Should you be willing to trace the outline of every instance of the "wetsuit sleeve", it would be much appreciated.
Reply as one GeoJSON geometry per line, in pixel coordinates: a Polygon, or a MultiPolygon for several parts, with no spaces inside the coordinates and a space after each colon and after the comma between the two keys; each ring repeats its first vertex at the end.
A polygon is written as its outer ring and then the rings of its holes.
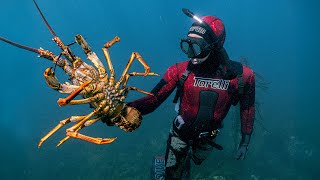
{"type": "Polygon", "coordinates": [[[142,115],[144,115],[153,112],[156,108],[160,106],[162,102],[164,102],[168,96],[172,93],[176,86],[176,84],[178,80],[178,76],[177,65],[172,65],[174,66],[169,67],[158,84],[155,86],[151,92],[154,96],[149,95],[140,99],[134,101],[127,104],[129,106],[134,107],[140,111],[142,115]]]}
{"type": "Polygon", "coordinates": [[[242,134],[247,135],[251,135],[253,128],[255,113],[255,78],[254,73],[250,68],[244,67],[243,72],[244,90],[243,94],[240,97],[240,108],[241,124],[241,128],[242,134]]]}

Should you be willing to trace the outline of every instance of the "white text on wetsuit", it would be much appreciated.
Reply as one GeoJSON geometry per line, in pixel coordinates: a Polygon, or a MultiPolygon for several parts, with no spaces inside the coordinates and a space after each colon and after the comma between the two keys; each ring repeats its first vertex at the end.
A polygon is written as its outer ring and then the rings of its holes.
{"type": "Polygon", "coordinates": [[[198,77],[194,77],[194,87],[202,87],[209,88],[207,87],[214,89],[227,90],[230,82],[230,80],[216,79],[206,78],[198,77]]]}

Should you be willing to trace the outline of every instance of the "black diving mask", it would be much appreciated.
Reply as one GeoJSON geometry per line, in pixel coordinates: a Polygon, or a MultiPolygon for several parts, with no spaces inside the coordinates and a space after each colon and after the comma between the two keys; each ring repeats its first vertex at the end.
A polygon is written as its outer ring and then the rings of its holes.
{"type": "Polygon", "coordinates": [[[180,45],[181,49],[184,53],[188,55],[189,58],[204,58],[211,52],[212,48],[212,44],[209,44],[202,38],[189,37],[186,39],[181,39],[180,45]]]}

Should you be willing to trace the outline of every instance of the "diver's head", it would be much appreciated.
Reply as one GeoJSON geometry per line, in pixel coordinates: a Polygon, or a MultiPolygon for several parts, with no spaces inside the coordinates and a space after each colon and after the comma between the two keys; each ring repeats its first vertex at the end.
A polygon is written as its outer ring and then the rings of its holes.
{"type": "Polygon", "coordinates": [[[180,45],[183,52],[187,54],[193,64],[200,64],[206,60],[211,55],[216,51],[218,51],[223,48],[224,43],[226,35],[224,25],[222,21],[218,18],[214,16],[205,16],[201,18],[198,17],[188,10],[186,14],[185,9],[184,8],[184,13],[195,20],[188,32],[188,36],[186,39],[182,39],[180,45]]]}
{"type": "Polygon", "coordinates": [[[207,48],[202,48],[200,47],[205,47],[207,44],[205,40],[200,36],[196,34],[190,33],[187,38],[188,39],[182,39],[181,42],[181,47],[184,52],[184,49],[188,49],[187,53],[186,53],[190,59],[193,65],[200,64],[206,60],[207,60],[210,55],[211,51],[207,48]],[[184,46],[186,47],[183,47],[184,46]]]}

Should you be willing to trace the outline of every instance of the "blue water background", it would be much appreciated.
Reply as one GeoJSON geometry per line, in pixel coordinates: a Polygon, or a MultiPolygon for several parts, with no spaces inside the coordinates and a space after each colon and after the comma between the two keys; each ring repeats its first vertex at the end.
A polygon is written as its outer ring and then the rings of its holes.
{"type": "MultiPolygon", "coordinates": [[[[237,161],[233,159],[239,131],[233,126],[235,109],[231,110],[219,141],[224,147],[225,151],[215,152],[200,166],[192,169],[192,179],[212,179],[215,177],[230,179],[319,179],[320,146],[319,135],[320,116],[319,105],[320,100],[318,79],[319,71],[319,3],[315,0],[303,1],[293,0],[253,1],[210,0],[196,1],[151,1],[141,0],[131,1],[119,0],[115,1],[47,0],[39,0],[38,4],[58,36],[67,44],[73,42],[76,34],[82,34],[101,60],[105,59],[100,47],[115,36],[120,36],[121,42],[113,46],[110,51],[117,78],[121,73],[132,51],[138,51],[148,63],[153,71],[162,75],[169,66],[186,58],[179,48],[180,38],[185,37],[192,21],[181,12],[181,8],[186,7],[200,15],[216,15],[224,21],[227,32],[225,46],[231,58],[237,60],[241,57],[246,57],[254,70],[270,82],[268,92],[257,91],[257,99],[261,102],[260,109],[263,118],[256,121],[254,134],[246,161],[237,161]]],[[[116,141],[109,145],[94,145],[83,141],[70,139],[58,149],[54,147],[65,135],[65,129],[60,130],[44,143],[40,150],[37,146],[39,140],[61,120],[72,115],[84,115],[92,110],[87,106],[77,106],[59,107],[55,100],[65,96],[49,88],[44,81],[43,73],[46,68],[53,65],[50,61],[38,58],[36,54],[22,50],[0,42],[1,61],[0,146],[0,179],[150,179],[151,158],[155,155],[164,154],[167,134],[175,114],[173,110],[172,96],[152,114],[146,115],[140,128],[134,132],[127,133],[115,127],[108,127],[99,122],[80,132],[96,137],[119,137],[116,141]]],[[[51,40],[52,36],[42,21],[31,0],[1,1],[0,12],[0,35],[14,41],[36,48],[42,47],[58,54],[59,50],[51,40]]],[[[129,84],[150,91],[161,77],[136,77],[131,79],[129,84]]],[[[132,91],[126,101],[138,99],[144,95],[132,91]]],[[[63,81],[68,80],[61,70],[57,70],[57,77],[63,81]]],[[[81,49],[75,45],[73,49],[76,54],[85,59],[81,49]]],[[[143,71],[142,66],[135,61],[131,70],[143,71]]]]}

